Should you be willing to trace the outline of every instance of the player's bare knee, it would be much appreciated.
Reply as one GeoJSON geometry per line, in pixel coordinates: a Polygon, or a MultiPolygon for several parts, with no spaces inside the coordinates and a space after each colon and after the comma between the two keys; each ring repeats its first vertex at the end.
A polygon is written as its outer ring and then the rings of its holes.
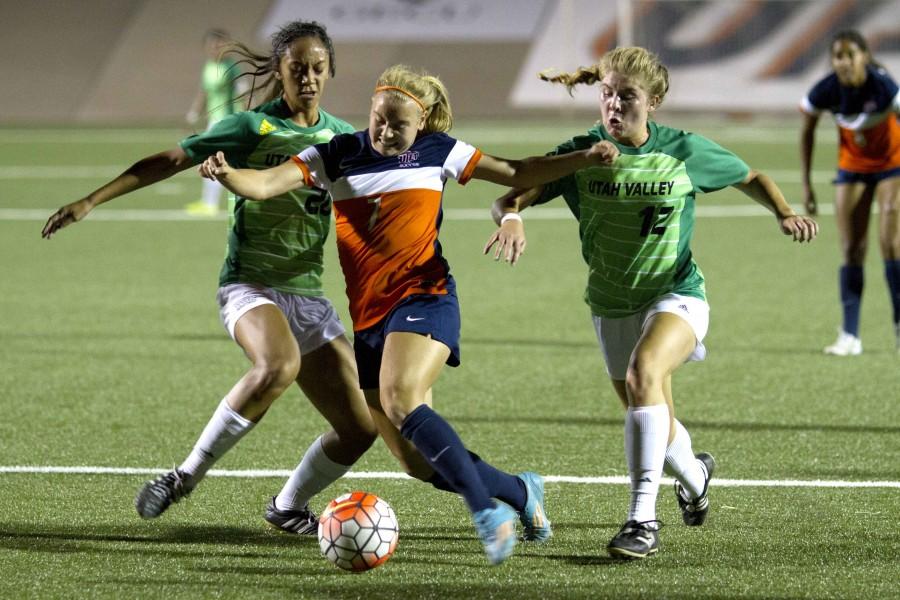
{"type": "Polygon", "coordinates": [[[652,391],[661,385],[662,377],[660,376],[641,359],[633,360],[627,371],[625,383],[629,396],[635,405],[643,405],[646,399],[650,396],[652,391]]]}
{"type": "Polygon", "coordinates": [[[290,357],[255,363],[251,372],[254,382],[254,386],[257,390],[264,391],[282,391],[288,388],[295,380],[299,371],[300,364],[299,357],[295,358],[290,357]]]}
{"type": "Polygon", "coordinates": [[[385,413],[395,427],[400,428],[405,418],[414,408],[420,404],[424,395],[419,388],[418,382],[405,378],[392,378],[381,381],[380,392],[381,402],[385,413]]]}

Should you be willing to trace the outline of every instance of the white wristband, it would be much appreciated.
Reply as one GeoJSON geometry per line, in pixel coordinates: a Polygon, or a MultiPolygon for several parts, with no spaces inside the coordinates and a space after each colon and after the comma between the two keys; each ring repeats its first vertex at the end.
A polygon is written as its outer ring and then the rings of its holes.
{"type": "Polygon", "coordinates": [[[521,222],[523,221],[521,215],[517,213],[512,212],[508,212],[503,214],[505,215],[501,218],[500,225],[503,225],[506,221],[511,220],[515,220],[521,222]]]}

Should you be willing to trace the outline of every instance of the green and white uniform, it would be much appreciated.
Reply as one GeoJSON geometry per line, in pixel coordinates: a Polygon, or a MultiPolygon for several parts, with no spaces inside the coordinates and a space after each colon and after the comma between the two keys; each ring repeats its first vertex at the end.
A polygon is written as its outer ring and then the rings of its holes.
{"type": "Polygon", "coordinates": [[[738,157],[704,137],[650,122],[648,142],[637,148],[620,145],[599,125],[557,147],[551,154],[561,154],[586,149],[602,139],[614,143],[621,153],[614,165],[585,168],[546,186],[536,204],[545,203],[561,194],[578,221],[584,259],[590,268],[585,298],[594,315],[605,318],[619,318],[639,313],[668,293],[705,299],[704,277],[691,256],[690,244],[694,223],[695,198],[698,192],[710,192],[744,181],[750,168],[738,157]]]}
{"type": "MultiPolygon", "coordinates": [[[[227,255],[219,277],[220,285],[235,283],[254,283],[292,294],[322,297],[323,246],[329,231],[331,208],[330,198],[321,190],[302,188],[262,202],[257,202],[234,196],[229,198],[230,213],[227,255]]],[[[264,169],[280,164],[309,146],[329,141],[336,134],[356,131],[352,126],[320,109],[318,124],[307,128],[300,127],[290,120],[290,110],[281,98],[251,110],[228,116],[206,132],[186,138],[180,144],[192,161],[198,163],[217,151],[223,151],[229,163],[238,168],[264,169]]]]}
{"type": "Polygon", "coordinates": [[[234,113],[236,109],[235,94],[235,79],[239,75],[237,63],[227,58],[220,61],[208,60],[204,65],[201,75],[201,87],[206,95],[207,122],[212,124],[234,113]]]}

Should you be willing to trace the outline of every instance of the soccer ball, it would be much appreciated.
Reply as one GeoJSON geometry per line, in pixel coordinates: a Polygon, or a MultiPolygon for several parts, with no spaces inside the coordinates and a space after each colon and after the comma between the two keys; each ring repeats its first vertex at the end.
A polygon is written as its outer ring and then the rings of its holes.
{"type": "Polygon", "coordinates": [[[331,501],[319,518],[318,537],[321,551],[329,560],[342,569],[357,572],[370,570],[386,562],[392,555],[397,545],[399,532],[396,516],[390,505],[376,495],[359,491],[343,494],[331,501]]]}

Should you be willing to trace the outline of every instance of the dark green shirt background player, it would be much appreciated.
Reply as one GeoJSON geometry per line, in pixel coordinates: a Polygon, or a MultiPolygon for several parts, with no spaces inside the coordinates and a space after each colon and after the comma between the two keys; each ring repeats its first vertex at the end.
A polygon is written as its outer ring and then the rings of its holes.
{"type": "MultiPolygon", "coordinates": [[[[227,257],[220,273],[219,285],[242,282],[259,283],[284,292],[309,296],[322,296],[323,246],[330,227],[331,206],[330,199],[322,190],[301,189],[284,194],[265,203],[251,202],[229,195],[229,231],[227,257]]],[[[280,164],[307,147],[328,141],[338,133],[352,133],[356,128],[319,108],[319,121],[310,127],[302,127],[291,119],[291,111],[283,98],[277,98],[253,110],[228,116],[203,133],[186,138],[179,144],[193,164],[199,163],[218,150],[224,151],[231,163],[242,168],[264,169],[280,164]]]]}
{"type": "Polygon", "coordinates": [[[582,136],[576,137],[557,147],[551,154],[562,154],[586,148],[601,140],[616,142],[621,153],[614,166],[585,169],[546,186],[534,204],[543,204],[561,195],[579,223],[583,257],[590,268],[585,298],[595,316],[620,317],[639,312],[666,293],[674,293],[706,299],[703,275],[692,258],[690,242],[693,233],[695,202],[698,193],[710,192],[741,183],[751,170],[740,158],[704,137],[650,122],[647,141],[639,147],[621,145],[599,124],[582,136]]]}
{"type": "MultiPolygon", "coordinates": [[[[321,293],[322,249],[329,228],[330,204],[321,192],[314,190],[286,194],[267,204],[232,201],[227,256],[221,272],[218,296],[223,323],[251,362],[251,368],[227,392],[188,455],[178,467],[145,484],[134,501],[138,512],[143,518],[155,518],[194,489],[210,468],[256,424],[280,395],[295,382],[332,427],[312,443],[279,494],[266,506],[265,519],[272,525],[290,533],[316,534],[317,518],[307,507],[311,497],[341,477],[375,441],[376,429],[359,386],[353,351],[334,309],[321,293]]],[[[271,53],[258,55],[239,43],[231,46],[260,89],[272,92],[257,109],[227,117],[202,134],[189,137],[173,149],[143,158],[115,179],[79,200],[64,206],[51,216],[41,233],[47,239],[60,229],[84,218],[95,206],[169,177],[203,161],[213,149],[227,151],[229,159],[251,168],[267,168],[308,147],[353,128],[318,107],[327,81],[334,75],[334,48],[325,28],[314,22],[297,21],[286,24],[273,35],[271,53]]],[[[190,406],[185,398],[172,398],[180,406],[190,406]]]]}
{"type": "Polygon", "coordinates": [[[514,190],[495,202],[493,215],[500,227],[487,242],[486,253],[496,244],[495,255],[514,263],[524,250],[524,232],[519,210],[562,195],[578,221],[583,256],[589,268],[586,298],[614,388],[625,406],[625,459],[631,481],[631,501],[626,522],[606,547],[614,558],[643,558],[659,551],[656,498],[663,469],[677,480],[676,493],[685,525],[702,525],[709,509],[708,484],[716,464],[709,453],[694,455],[689,433],[675,417],[671,375],[686,360],[702,360],[709,313],[702,275],[690,252],[696,195],[733,185],[775,214],[780,231],[798,241],[809,241],[818,233],[815,221],[795,214],[772,179],[750,168],[735,155],[703,137],[654,123],[649,119],[668,92],[668,71],[655,55],[642,48],[618,48],[604,55],[598,64],[544,79],[572,87],[578,83],[599,84],[601,121],[586,134],[559,145],[551,154],[564,154],[606,139],[614,144],[620,155],[611,165],[585,168],[540,189],[514,190]]]}

